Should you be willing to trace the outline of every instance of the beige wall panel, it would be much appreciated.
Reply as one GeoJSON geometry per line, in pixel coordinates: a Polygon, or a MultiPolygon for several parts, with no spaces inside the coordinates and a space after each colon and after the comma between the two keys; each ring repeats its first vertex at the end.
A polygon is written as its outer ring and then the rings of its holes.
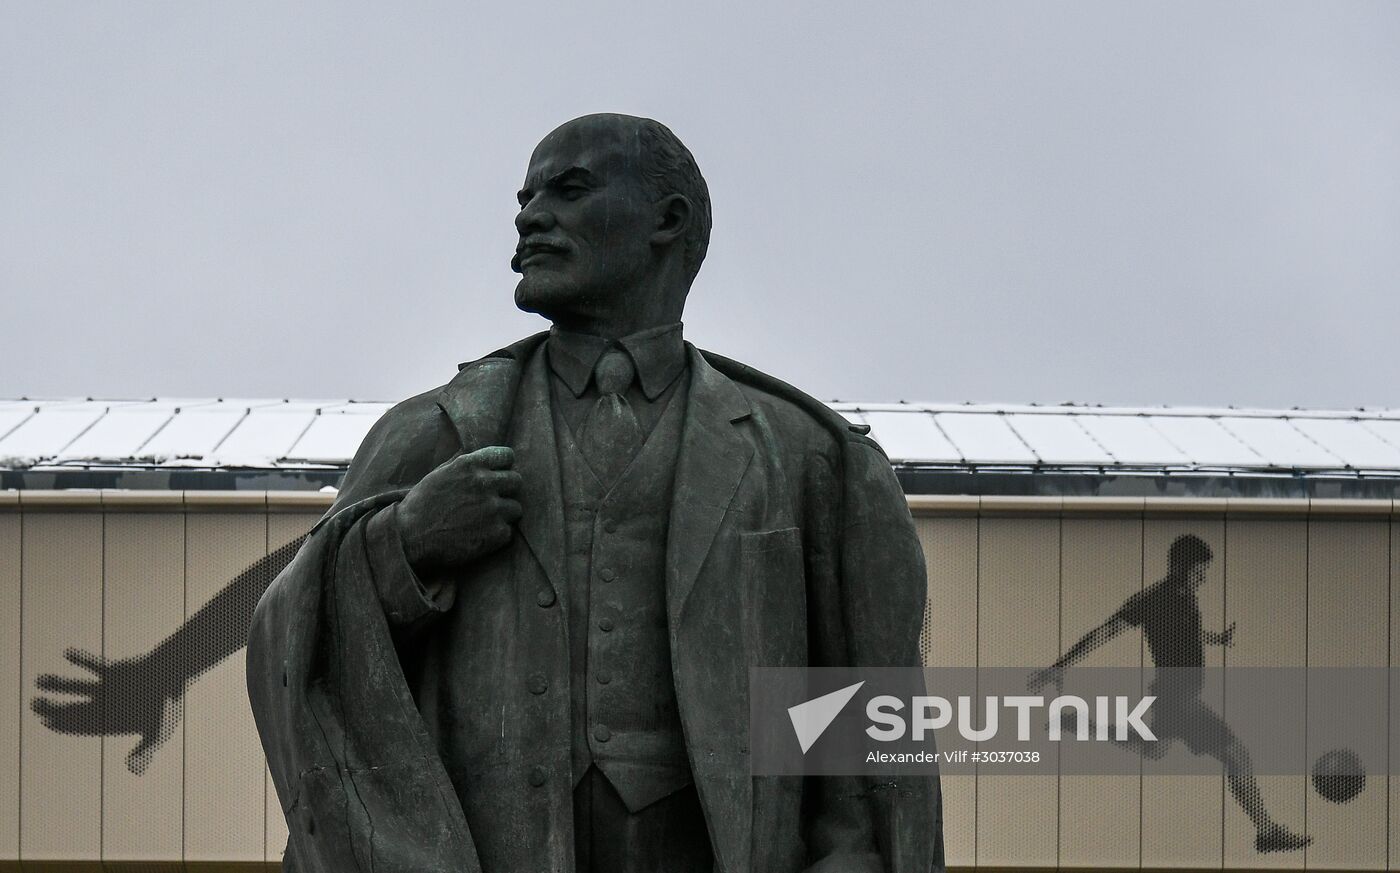
{"type": "Polygon", "coordinates": [[[265,817],[264,858],[265,862],[280,864],[287,846],[289,835],[285,816],[281,808],[270,772],[265,765],[264,770],[264,813],[265,817]]]}
{"type": "MultiPolygon", "coordinates": [[[[245,652],[241,649],[195,681],[187,694],[186,717],[185,819],[185,856],[187,861],[263,861],[265,850],[265,762],[246,695],[245,652]]],[[[187,523],[187,603],[191,614],[267,553],[267,517],[262,514],[190,513],[187,523]]]]}
{"type": "MultiPolygon", "coordinates": [[[[974,518],[924,517],[915,520],[927,564],[929,591],[923,650],[928,665],[934,667],[975,666],[977,656],[975,608],[977,588],[978,520],[974,518]]],[[[975,859],[976,821],[976,778],[972,775],[942,775],[945,852],[948,865],[956,867],[971,866],[975,859]]]]}
{"type": "MultiPolygon", "coordinates": [[[[1059,653],[1059,519],[983,517],[980,526],[978,619],[979,676],[994,667],[1027,667],[1052,663],[1059,653]]],[[[977,811],[977,863],[982,866],[1053,866],[1057,863],[1058,827],[1057,776],[998,775],[993,765],[983,765],[978,772],[977,811]]]]}
{"type": "Polygon", "coordinates": [[[926,561],[929,585],[924,637],[921,647],[926,654],[926,664],[937,667],[974,667],[977,662],[977,627],[975,619],[978,566],[978,518],[927,517],[916,519],[916,526],[926,561]]]}
{"type": "MultiPolygon", "coordinates": [[[[1232,518],[1227,521],[1226,584],[1226,624],[1236,623],[1233,646],[1224,651],[1225,664],[1230,668],[1305,666],[1307,630],[1307,522],[1302,520],[1261,520],[1232,518]]],[[[1261,854],[1254,849],[1255,829],[1237,802],[1227,793],[1225,799],[1224,865],[1228,868],[1303,869],[1303,851],[1261,854]]],[[[1295,775],[1259,775],[1256,780],[1266,809],[1272,818],[1299,833],[1305,826],[1306,760],[1301,748],[1295,775]]],[[[1267,717],[1259,713],[1244,715],[1232,699],[1227,676],[1223,716],[1229,724],[1264,724],[1267,717]]],[[[1258,756],[1248,737],[1240,736],[1253,755],[1258,756]]]]}
{"type": "MultiPolygon", "coordinates": [[[[1390,560],[1389,523],[1363,520],[1313,520],[1309,527],[1308,630],[1308,662],[1311,667],[1387,666],[1388,653],[1389,571],[1390,560]]],[[[1360,794],[1345,804],[1330,803],[1312,791],[1307,792],[1307,828],[1314,841],[1307,851],[1308,869],[1384,869],[1387,852],[1387,792],[1384,780],[1374,775],[1360,794]]],[[[1310,763],[1335,744],[1308,731],[1308,759],[1310,763]]],[[[1383,720],[1365,729],[1385,731],[1383,720]]],[[[1315,691],[1309,682],[1309,699],[1315,691]]]]}
{"type": "Polygon", "coordinates": [[[1389,869],[1400,869],[1400,779],[1393,774],[1400,766],[1400,668],[1400,628],[1400,522],[1394,522],[1390,531],[1391,552],[1389,628],[1390,648],[1390,689],[1388,694],[1390,711],[1387,785],[1389,800],[1389,869]]]}
{"type": "MultiPolygon", "coordinates": [[[[269,862],[280,862],[287,844],[288,835],[286,822],[270,774],[265,771],[265,860],[269,862]]],[[[303,513],[285,514],[275,513],[268,516],[268,546],[270,554],[304,536],[320,517],[320,513],[303,513]]]]}
{"type": "MultiPolygon", "coordinates": [[[[1142,585],[1142,520],[1138,518],[1066,518],[1062,526],[1061,653],[1111,615],[1142,585]]],[[[1066,867],[1106,867],[1119,869],[1138,866],[1141,840],[1140,775],[1063,775],[1060,787],[1060,864],[1066,867]]],[[[1079,667],[1141,667],[1142,654],[1137,632],[1121,635],[1086,657],[1079,667]]],[[[1066,747],[1063,770],[1069,770],[1073,747],[1066,747]]],[[[1069,693],[1093,694],[1088,688],[1078,691],[1071,684],[1064,689],[1069,693]]]]}
{"type": "MultiPolygon", "coordinates": [[[[1162,761],[1144,760],[1142,811],[1142,863],[1144,867],[1174,867],[1220,868],[1222,863],[1224,768],[1215,762],[1220,775],[1162,775],[1173,767],[1172,761],[1189,760],[1192,754],[1181,741],[1175,741],[1162,761]]],[[[1208,569],[1207,580],[1197,592],[1203,629],[1220,631],[1224,626],[1224,519],[1177,518],[1148,518],[1144,523],[1144,586],[1151,585],[1167,575],[1169,547],[1179,535],[1194,534],[1208,543],[1214,557],[1208,569]]],[[[1204,658],[1206,668],[1223,666],[1221,647],[1205,647],[1204,658]]],[[[1218,714],[1223,703],[1222,696],[1208,688],[1201,699],[1218,714]]]]}
{"type": "MultiPolygon", "coordinates": [[[[44,673],[89,680],[92,674],[68,661],[63,654],[70,646],[98,656],[102,651],[102,515],[92,513],[34,512],[25,513],[23,528],[23,638],[21,796],[20,855],[26,861],[67,860],[99,861],[101,848],[101,704],[93,702],[70,726],[75,733],[61,733],[46,727],[30,707],[37,678],[44,673]]],[[[47,693],[50,699],[75,706],[90,698],[47,693]]]]}
{"type": "Polygon", "coordinates": [[[1386,778],[1390,799],[1389,809],[1390,823],[1390,870],[1400,869],[1400,776],[1393,775],[1400,770],[1400,522],[1390,524],[1390,752],[1386,778]]]}
{"type": "MultiPolygon", "coordinates": [[[[172,513],[111,513],[105,518],[105,633],[107,658],[124,662],[146,656],[180,627],[184,617],[184,515],[172,513]]],[[[180,857],[182,843],[183,727],[172,708],[169,734],[147,755],[131,759],[138,772],[133,772],[127,761],[142,737],[125,733],[104,738],[103,773],[103,856],[108,861],[174,860],[180,857]]],[[[110,700],[107,712],[111,726],[146,723],[159,726],[164,697],[154,693],[150,698],[110,700]]],[[[147,679],[139,683],[143,689],[158,690],[164,683],[147,679]]]]}
{"type": "Polygon", "coordinates": [[[321,517],[322,513],[282,512],[273,512],[268,515],[268,550],[275,550],[305,535],[321,517]]]}
{"type": "Polygon", "coordinates": [[[0,513],[0,701],[5,701],[0,706],[0,861],[18,860],[19,840],[20,749],[21,691],[20,613],[21,599],[21,516],[15,512],[0,513]]]}

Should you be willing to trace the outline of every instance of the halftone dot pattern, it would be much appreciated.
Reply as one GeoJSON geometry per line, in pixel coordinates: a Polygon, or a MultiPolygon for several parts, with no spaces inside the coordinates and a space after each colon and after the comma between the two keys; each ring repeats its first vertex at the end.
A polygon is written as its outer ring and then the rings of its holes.
{"type": "Polygon", "coordinates": [[[264,850],[265,761],[247,697],[243,646],[254,606],[266,585],[261,577],[248,582],[246,575],[267,552],[267,515],[262,513],[191,512],[186,517],[186,620],[194,650],[211,655],[203,660],[191,659],[194,679],[186,693],[184,857],[186,861],[263,861],[264,850]],[[239,646],[231,655],[211,664],[212,657],[234,644],[239,646]],[[206,648],[210,639],[226,643],[211,651],[206,648]],[[209,809],[222,809],[217,818],[206,815],[209,809]],[[238,627],[226,617],[236,615],[238,627]]]}
{"type": "Polygon", "coordinates": [[[269,520],[265,513],[108,512],[33,511],[0,513],[0,605],[14,632],[4,636],[14,647],[0,663],[19,706],[9,736],[0,730],[0,746],[18,766],[0,771],[15,781],[0,829],[0,863],[20,859],[62,861],[103,860],[128,866],[206,861],[261,862],[267,858],[266,770],[244,692],[242,657],[253,607],[276,573],[290,561],[316,514],[277,516],[278,547],[268,554],[269,520]],[[231,801],[229,787],[246,781],[246,803],[231,801]],[[246,818],[245,835],[232,826],[246,818]]]}
{"type": "MultiPolygon", "coordinates": [[[[1307,643],[1307,520],[1302,517],[1274,517],[1262,519],[1227,518],[1224,566],[1226,628],[1234,626],[1232,644],[1222,651],[1227,669],[1277,666],[1305,667],[1307,643]]],[[[1258,830],[1248,814],[1233,797],[1227,777],[1223,792],[1224,867],[1228,868],[1255,867],[1302,869],[1305,853],[1298,850],[1261,854],[1254,845],[1258,830]]],[[[1294,775],[1257,775],[1258,809],[1296,834],[1305,831],[1306,751],[1300,748],[1294,775]]],[[[1228,725],[1266,724],[1284,711],[1305,718],[1304,700],[1262,702],[1267,709],[1255,709],[1261,702],[1232,686],[1227,675],[1221,714],[1228,725]]],[[[1242,734],[1246,752],[1256,752],[1267,736],[1242,734]]]]}
{"type": "MultiPolygon", "coordinates": [[[[1388,659],[1390,524],[1377,520],[1312,518],[1308,523],[1307,661],[1310,668],[1384,666],[1388,659]]],[[[1322,797],[1310,783],[1305,796],[1306,827],[1315,842],[1307,850],[1308,867],[1326,868],[1380,869],[1387,861],[1388,799],[1378,778],[1343,804],[1322,797]]],[[[1349,747],[1344,737],[1331,736],[1312,726],[1324,721],[1322,713],[1333,711],[1340,705],[1328,699],[1328,688],[1309,682],[1307,753],[1309,773],[1323,755],[1349,747]]],[[[1355,726],[1365,732],[1384,729],[1379,725],[1355,726]]]]}
{"type": "Polygon", "coordinates": [[[1400,780],[1393,773],[1400,764],[1400,714],[1400,633],[1397,628],[1400,617],[1400,599],[1395,588],[1400,582],[1400,522],[1393,521],[1390,526],[1390,555],[1388,597],[1388,663],[1390,680],[1388,690],[1388,761],[1387,771],[1388,861],[1392,869],[1400,867],[1400,780]]]}
{"type": "Polygon", "coordinates": [[[1224,699],[1218,688],[1201,691],[1192,680],[1201,676],[1195,665],[1223,666],[1220,646],[1205,647],[1200,640],[1201,629],[1223,629],[1225,592],[1223,555],[1225,551],[1224,514],[1196,518],[1150,517],[1144,521],[1143,558],[1143,592],[1120,613],[1143,639],[1145,676],[1150,683],[1158,666],[1168,668],[1171,683],[1185,675],[1184,685],[1146,689],[1159,695],[1152,708],[1159,740],[1151,746],[1160,761],[1149,756],[1143,760],[1142,863],[1146,868],[1181,864],[1219,868],[1223,854],[1223,763],[1218,776],[1163,775],[1171,756],[1189,756],[1203,744],[1219,745],[1217,726],[1224,699]],[[1203,558],[1209,553],[1210,561],[1194,566],[1202,574],[1192,583],[1174,557],[1203,558]],[[1179,689],[1177,700],[1164,700],[1163,690],[1179,689]],[[1194,837],[1186,843],[1180,837],[1188,832],[1194,837]]]}
{"type": "MultiPolygon", "coordinates": [[[[244,696],[241,655],[253,603],[296,550],[315,514],[256,512],[31,512],[0,512],[0,622],[13,621],[12,654],[0,656],[18,711],[10,747],[0,726],[0,751],[12,757],[13,805],[7,810],[0,797],[0,859],[150,863],[277,862],[286,837],[244,696]],[[32,708],[41,698],[61,708],[38,712],[32,708]]],[[[1394,656],[1392,566],[1400,557],[1389,522],[1351,518],[1271,520],[1118,514],[1112,517],[928,516],[915,519],[930,575],[920,654],[932,667],[1046,662],[1172,572],[1172,554],[1201,553],[1190,534],[1210,549],[1210,567],[1197,590],[1205,664],[1387,665],[1394,656]],[[1234,623],[1234,645],[1227,649],[1209,640],[1234,623]]],[[[1360,781],[1342,770],[1322,768],[1318,792],[1310,768],[1344,759],[1345,746],[1315,738],[1298,775],[1259,777],[1257,800],[1274,821],[1315,839],[1305,852],[1258,853],[1253,825],[1222,764],[1220,776],[1059,777],[1052,808],[1041,812],[1036,786],[1005,777],[944,776],[945,837],[951,867],[1044,864],[1047,845],[1052,865],[1114,869],[1155,866],[1383,869],[1391,845],[1394,781],[1377,772],[1360,781]],[[1075,794],[1075,780],[1096,780],[1095,792],[1075,794]],[[1010,829],[1011,839],[996,839],[992,828],[1010,829]],[[1022,788],[1008,795],[994,781],[1022,788]]],[[[1210,739],[1212,724],[1233,722],[1228,686],[1222,695],[1209,688],[1173,729],[1168,755],[1191,755],[1188,741],[1210,739]]],[[[1085,659],[1085,666],[1153,664],[1146,628],[1136,624],[1085,659]]],[[[1181,652],[1180,608],[1144,609],[1144,621],[1164,624],[1162,652],[1181,652]]]]}
{"type": "MultiPolygon", "coordinates": [[[[1010,516],[988,513],[979,522],[977,641],[980,695],[1024,693],[1024,685],[1015,689],[988,688],[987,677],[992,669],[1052,663],[1059,654],[1060,519],[1052,517],[1010,516]]],[[[994,868],[1018,865],[1053,868],[1057,863],[1058,781],[1055,775],[1016,775],[994,765],[979,765],[977,799],[977,864],[994,868]]]]}
{"type": "Polygon", "coordinates": [[[105,656],[90,670],[71,669],[98,683],[92,693],[101,700],[103,715],[103,856],[105,861],[153,861],[180,855],[183,839],[183,768],[179,749],[182,741],[185,680],[171,660],[152,655],[184,620],[185,562],[185,519],[181,513],[112,512],[104,517],[104,618],[105,656]]]}
{"type": "Polygon", "coordinates": [[[931,647],[933,630],[932,625],[932,620],[934,612],[934,605],[929,601],[925,606],[921,622],[921,629],[919,641],[920,662],[922,666],[929,666],[933,663],[931,656],[931,647]]]}
{"type": "Polygon", "coordinates": [[[86,695],[61,693],[61,700],[33,695],[36,689],[49,696],[64,688],[80,689],[85,681],[68,656],[79,651],[100,655],[103,650],[103,516],[96,512],[27,513],[23,519],[22,561],[23,585],[22,646],[24,707],[21,724],[19,854],[25,860],[100,861],[102,848],[102,711],[100,701],[86,695]]]}
{"type": "Polygon", "coordinates": [[[19,850],[20,740],[21,719],[25,710],[18,704],[28,693],[22,686],[21,667],[21,616],[22,612],[21,571],[21,517],[17,512],[0,513],[0,859],[16,859],[19,850]]]}
{"type": "MultiPolygon", "coordinates": [[[[1061,524],[1061,558],[1059,614],[1061,651],[1066,651],[1142,589],[1142,548],[1143,520],[1139,517],[1066,517],[1061,524]]],[[[1126,775],[1063,775],[1060,780],[1059,863],[1065,867],[1134,868],[1140,864],[1142,823],[1140,774],[1126,775]]],[[[1086,656],[1081,663],[1087,667],[1141,668],[1142,656],[1141,636],[1134,631],[1117,635],[1086,656]]],[[[1074,773],[1078,747],[1072,744],[1061,749],[1062,773],[1074,773]]],[[[1065,693],[1091,696],[1095,691],[1078,685],[1072,674],[1063,688],[1065,693]]],[[[1059,694],[1059,688],[1047,688],[1045,694],[1059,694]]]]}
{"type": "MultiPolygon", "coordinates": [[[[929,592],[920,647],[926,665],[938,667],[975,667],[977,663],[977,579],[978,519],[974,517],[918,517],[915,521],[926,564],[929,592]]],[[[950,867],[968,867],[975,863],[976,815],[976,778],[972,775],[943,775],[941,782],[946,860],[950,867]]],[[[938,689],[929,689],[929,693],[936,694],[938,689]]]]}

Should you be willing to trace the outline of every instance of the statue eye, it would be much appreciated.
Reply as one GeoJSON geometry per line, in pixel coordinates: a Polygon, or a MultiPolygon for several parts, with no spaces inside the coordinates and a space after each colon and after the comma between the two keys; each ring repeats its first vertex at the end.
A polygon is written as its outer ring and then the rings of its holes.
{"type": "Polygon", "coordinates": [[[562,189],[562,194],[565,199],[570,201],[579,199],[587,193],[589,189],[583,185],[574,184],[566,186],[562,189]]]}

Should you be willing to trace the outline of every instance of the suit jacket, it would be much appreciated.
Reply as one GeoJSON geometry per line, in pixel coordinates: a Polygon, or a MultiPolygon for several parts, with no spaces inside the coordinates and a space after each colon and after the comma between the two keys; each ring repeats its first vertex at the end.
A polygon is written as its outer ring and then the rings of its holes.
{"type": "MultiPolygon", "coordinates": [[[[573,865],[567,617],[559,474],[547,404],[516,404],[523,364],[546,336],[542,333],[467,365],[448,386],[402,402],[376,423],[357,453],[336,503],[262,599],[254,616],[247,658],[250,699],[290,833],[284,869],[333,873],[348,871],[570,871],[573,865]],[[367,520],[396,502],[420,477],[459,452],[504,442],[515,448],[525,514],[510,545],[457,573],[434,608],[382,605],[366,542],[367,520]],[[440,696],[448,682],[460,709],[442,718],[440,696]],[[564,693],[530,692],[541,684],[564,693]]],[[[823,405],[773,378],[687,345],[691,380],[676,471],[665,572],[668,626],[676,689],[691,765],[719,869],[736,873],[813,870],[942,871],[941,800],[937,778],[758,777],[750,776],[748,674],[750,666],[907,666],[919,664],[917,644],[926,591],[923,558],[905,501],[887,460],[876,444],[823,405]]]]}

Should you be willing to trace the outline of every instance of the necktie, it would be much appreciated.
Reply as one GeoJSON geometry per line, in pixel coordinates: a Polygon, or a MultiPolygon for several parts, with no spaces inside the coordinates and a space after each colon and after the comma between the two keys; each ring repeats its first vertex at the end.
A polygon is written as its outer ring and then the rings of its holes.
{"type": "Polygon", "coordinates": [[[579,447],[586,461],[605,486],[610,488],[635,456],[642,445],[642,435],[636,416],[624,394],[635,379],[636,371],[629,355],[620,349],[611,349],[601,356],[594,369],[594,381],[600,396],[585,418],[579,433],[579,447]]]}

